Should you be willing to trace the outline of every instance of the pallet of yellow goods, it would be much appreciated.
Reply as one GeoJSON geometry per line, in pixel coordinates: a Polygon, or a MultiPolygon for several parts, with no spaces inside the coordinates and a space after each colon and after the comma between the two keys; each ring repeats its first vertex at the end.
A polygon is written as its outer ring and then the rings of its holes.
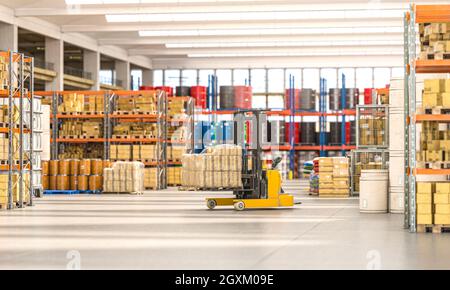
{"type": "Polygon", "coordinates": [[[145,189],[151,189],[156,190],[158,187],[158,172],[156,168],[145,168],[144,171],[144,185],[145,189]]]}

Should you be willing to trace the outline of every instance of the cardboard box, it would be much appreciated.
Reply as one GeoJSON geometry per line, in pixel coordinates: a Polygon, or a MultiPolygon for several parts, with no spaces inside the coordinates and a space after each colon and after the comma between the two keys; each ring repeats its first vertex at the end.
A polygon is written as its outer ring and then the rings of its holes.
{"type": "Polygon", "coordinates": [[[432,225],[433,223],[433,215],[431,214],[418,214],[417,217],[417,224],[420,225],[432,225]]]}
{"type": "Polygon", "coordinates": [[[450,204],[450,194],[434,194],[434,204],[450,204]]]}
{"type": "Polygon", "coordinates": [[[429,182],[418,182],[417,185],[417,193],[420,194],[428,194],[431,198],[431,194],[435,192],[435,183],[429,182]]]}
{"type": "Polygon", "coordinates": [[[433,93],[437,94],[445,91],[445,80],[443,79],[427,79],[425,80],[424,81],[424,91],[428,93],[433,93]]]}
{"type": "Polygon", "coordinates": [[[430,202],[430,204],[417,204],[417,214],[428,215],[434,214],[433,213],[433,206],[430,202]]]}
{"type": "Polygon", "coordinates": [[[417,204],[432,204],[432,194],[422,194],[418,193],[417,196],[416,201],[417,199],[417,204]]]}
{"type": "Polygon", "coordinates": [[[436,184],[436,191],[434,191],[438,194],[449,194],[450,196],[450,183],[446,182],[439,182],[437,183],[436,184]]]}
{"type": "Polygon", "coordinates": [[[435,207],[435,213],[437,214],[441,214],[450,215],[450,204],[436,204],[435,207]]]}
{"type": "Polygon", "coordinates": [[[434,224],[439,225],[450,225],[450,215],[439,214],[435,214],[434,219],[434,224]]]}

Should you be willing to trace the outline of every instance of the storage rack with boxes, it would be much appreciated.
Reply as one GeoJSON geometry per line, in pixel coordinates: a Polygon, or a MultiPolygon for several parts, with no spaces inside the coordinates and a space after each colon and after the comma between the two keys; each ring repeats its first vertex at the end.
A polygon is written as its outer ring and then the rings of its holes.
{"type": "Polygon", "coordinates": [[[163,189],[167,187],[167,114],[168,114],[167,103],[168,100],[165,91],[121,91],[119,92],[113,92],[110,98],[111,121],[110,136],[112,137],[107,139],[107,143],[109,158],[113,161],[141,161],[145,166],[145,170],[144,184],[145,188],[159,189],[163,189]]]}
{"type": "Polygon", "coordinates": [[[405,15],[404,27],[405,31],[405,145],[405,226],[412,232],[420,232],[431,231],[439,233],[445,228],[450,228],[450,218],[449,203],[450,188],[448,178],[450,172],[447,161],[449,148],[448,137],[450,117],[446,112],[449,108],[448,104],[450,95],[450,79],[443,77],[433,77],[433,79],[425,79],[423,93],[417,89],[418,74],[450,74],[450,62],[444,42],[450,34],[450,5],[413,5],[405,15]],[[417,56],[417,37],[420,33],[421,54],[417,56]],[[422,100],[422,108],[417,108],[417,104],[422,100]],[[420,131],[420,140],[416,140],[417,136],[420,131]]]}
{"type": "MultiPolygon", "coordinates": [[[[52,96],[52,160],[94,160],[98,159],[116,161],[141,161],[145,166],[145,188],[162,189],[167,187],[167,166],[178,168],[181,164],[181,155],[193,146],[192,130],[191,126],[194,115],[192,98],[188,97],[181,98],[173,97],[176,101],[171,102],[164,91],[81,91],[77,92],[39,92],[40,96],[52,96]],[[169,115],[172,122],[170,124],[174,129],[169,139],[168,121],[169,115]]],[[[178,185],[181,181],[180,171],[170,169],[171,181],[174,180],[173,185],[178,185]]]]}
{"type": "Polygon", "coordinates": [[[2,101],[2,119],[0,130],[2,137],[2,146],[0,170],[0,209],[9,209],[20,208],[33,205],[34,185],[34,165],[38,159],[34,150],[34,126],[33,122],[35,118],[33,109],[34,93],[33,89],[34,85],[34,59],[18,53],[7,51],[9,52],[0,52],[0,97],[2,101]]]}
{"type": "Polygon", "coordinates": [[[39,92],[40,95],[53,95],[52,105],[53,109],[52,128],[52,159],[74,159],[93,158],[106,159],[106,133],[108,124],[107,119],[107,115],[106,101],[109,95],[108,91],[65,91],[61,92],[39,92]]]}
{"type": "Polygon", "coordinates": [[[181,160],[184,153],[193,153],[194,148],[193,144],[194,124],[194,117],[195,103],[193,98],[182,96],[168,98],[168,123],[169,125],[167,139],[167,156],[168,161],[167,174],[167,184],[170,186],[181,186],[181,169],[182,164],[181,160]]]}
{"type": "MultiPolygon", "coordinates": [[[[358,196],[360,191],[360,179],[362,170],[385,170],[389,168],[389,151],[384,149],[357,149],[351,151],[351,162],[350,166],[351,186],[351,196],[358,196]]],[[[400,165],[403,166],[403,164],[400,165]]]]}

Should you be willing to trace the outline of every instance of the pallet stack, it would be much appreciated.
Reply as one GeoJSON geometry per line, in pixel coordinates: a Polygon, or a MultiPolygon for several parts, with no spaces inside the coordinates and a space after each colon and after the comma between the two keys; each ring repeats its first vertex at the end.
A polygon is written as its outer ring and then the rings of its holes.
{"type": "Polygon", "coordinates": [[[450,182],[417,182],[417,223],[419,232],[426,232],[429,228],[434,232],[440,233],[443,228],[450,228],[450,182]]]}
{"type": "Polygon", "coordinates": [[[421,51],[419,57],[420,60],[439,60],[450,59],[450,23],[428,23],[424,24],[419,24],[419,28],[421,47],[421,51]]]}
{"type": "Polygon", "coordinates": [[[110,162],[97,159],[83,159],[81,160],[75,159],[60,160],[42,161],[42,168],[43,171],[42,182],[44,190],[48,193],[62,193],[70,191],[87,192],[92,192],[97,193],[102,191],[103,183],[103,169],[111,167],[110,162]]]}
{"type": "Polygon", "coordinates": [[[182,177],[181,179],[182,173],[182,167],[168,167],[167,170],[167,180],[168,186],[181,186],[182,184],[182,177]]]}
{"type": "MultiPolygon", "coordinates": [[[[8,173],[0,173],[0,209],[6,209],[8,202],[8,173]]],[[[13,203],[18,203],[20,198],[19,193],[19,182],[18,184],[19,177],[18,173],[12,176],[13,185],[14,185],[12,190],[13,198],[13,203]]],[[[22,185],[24,189],[24,194],[23,199],[26,203],[30,198],[29,191],[25,189],[30,187],[30,177],[29,173],[25,173],[23,177],[22,185]]]]}
{"type": "Polygon", "coordinates": [[[318,159],[318,165],[319,187],[318,189],[319,193],[319,197],[349,197],[350,182],[349,165],[349,161],[347,157],[322,157],[318,159]]]}
{"type": "Polygon", "coordinates": [[[89,95],[86,103],[85,104],[85,110],[86,112],[95,113],[100,113],[104,112],[105,106],[105,96],[103,95],[89,95]]]}
{"type": "Polygon", "coordinates": [[[0,90],[4,90],[8,88],[9,77],[9,73],[8,72],[9,68],[8,61],[2,56],[0,56],[0,90]]]}
{"type": "Polygon", "coordinates": [[[185,188],[193,188],[202,190],[209,189],[227,189],[242,188],[242,149],[240,146],[228,145],[219,145],[209,148],[205,154],[184,154],[182,164],[183,164],[182,175],[182,186],[185,188]]]}
{"type": "Polygon", "coordinates": [[[104,171],[104,180],[103,187],[105,193],[114,193],[121,194],[119,193],[134,194],[143,194],[145,181],[144,174],[144,164],[137,162],[117,162],[112,165],[112,168],[106,168],[104,171]]]}
{"type": "Polygon", "coordinates": [[[124,124],[118,123],[120,124],[115,125],[113,129],[112,137],[120,139],[137,138],[157,138],[157,124],[148,124],[144,123],[134,124],[124,124]]]}
{"type": "Polygon", "coordinates": [[[59,127],[59,134],[60,138],[64,139],[77,138],[84,139],[88,139],[103,138],[103,123],[100,121],[66,121],[59,127]]]}
{"type": "Polygon", "coordinates": [[[85,96],[82,94],[74,93],[70,93],[72,94],[63,94],[62,97],[62,102],[58,107],[58,112],[63,113],[80,113],[84,112],[85,108],[85,96]]]}

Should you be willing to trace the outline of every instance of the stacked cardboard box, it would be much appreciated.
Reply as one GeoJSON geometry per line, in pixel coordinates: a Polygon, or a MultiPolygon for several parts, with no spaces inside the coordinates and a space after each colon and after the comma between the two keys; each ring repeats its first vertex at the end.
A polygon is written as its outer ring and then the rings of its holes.
{"type": "Polygon", "coordinates": [[[450,108],[450,79],[428,79],[424,81],[424,89],[422,101],[422,105],[423,109],[431,109],[435,107],[439,107],[450,108]]]}
{"type": "Polygon", "coordinates": [[[350,186],[349,163],[348,158],[344,157],[322,157],[318,158],[319,172],[319,196],[326,197],[332,196],[341,197],[349,197],[350,186]]]}
{"type": "Polygon", "coordinates": [[[153,113],[153,114],[157,112],[157,107],[156,94],[151,92],[148,93],[139,95],[135,97],[134,102],[134,110],[137,112],[146,112],[153,113]]]}
{"type": "Polygon", "coordinates": [[[145,168],[144,171],[144,185],[145,189],[157,189],[158,185],[158,169],[156,168],[145,168]]]}
{"type": "Polygon", "coordinates": [[[102,138],[103,134],[103,126],[101,121],[66,121],[62,123],[59,132],[59,136],[63,137],[66,136],[85,136],[98,138],[102,138]]]}
{"type": "Polygon", "coordinates": [[[431,182],[418,182],[417,185],[417,194],[416,198],[417,202],[417,225],[433,225],[433,204],[432,199],[436,189],[436,184],[431,182]]]}
{"type": "Polygon", "coordinates": [[[181,185],[181,179],[182,171],[182,167],[168,167],[167,170],[167,182],[169,186],[177,186],[181,185]]]}
{"type": "Polygon", "coordinates": [[[119,160],[128,161],[132,159],[132,145],[111,145],[110,148],[110,156],[111,160],[119,160]]]}
{"type": "Polygon", "coordinates": [[[137,162],[117,162],[113,164],[112,168],[108,168],[104,170],[104,185],[103,183],[104,192],[109,193],[122,193],[139,194],[143,194],[144,188],[144,164],[137,162]]]}
{"type": "MultiPolygon", "coordinates": [[[[8,173],[0,173],[0,206],[4,209],[8,201],[8,181],[9,177],[8,173]]],[[[30,177],[29,173],[24,173],[22,182],[23,190],[23,200],[26,204],[30,198],[29,190],[30,186],[30,177]]],[[[20,201],[19,189],[19,185],[18,181],[19,177],[18,174],[13,174],[12,178],[13,192],[13,203],[16,203],[20,201]]]]}
{"type": "Polygon", "coordinates": [[[180,115],[184,115],[186,112],[185,108],[186,104],[186,100],[182,99],[172,98],[168,101],[168,113],[170,117],[175,117],[180,115]]]}
{"type": "Polygon", "coordinates": [[[205,154],[187,154],[183,155],[182,162],[183,166],[182,173],[182,185],[185,187],[192,187],[202,189],[229,188],[238,188],[242,187],[242,149],[240,146],[228,145],[221,145],[209,148],[205,154]]]}
{"type": "Polygon", "coordinates": [[[134,109],[134,97],[132,96],[126,96],[124,97],[119,97],[117,100],[117,105],[116,110],[119,111],[123,111],[132,112],[134,109]]]}
{"type": "Polygon", "coordinates": [[[362,146],[382,146],[386,145],[386,139],[387,121],[385,117],[373,117],[369,118],[361,118],[359,121],[359,144],[362,146]]]}
{"type": "Polygon", "coordinates": [[[7,60],[2,56],[0,56],[0,90],[4,90],[8,88],[9,76],[9,71],[8,73],[9,66],[7,60]]]}
{"type": "Polygon", "coordinates": [[[85,106],[85,96],[82,94],[72,93],[70,94],[64,94],[62,103],[58,106],[58,112],[62,112],[69,113],[77,112],[79,113],[84,112],[85,106]]]}
{"type": "Polygon", "coordinates": [[[450,23],[427,23],[425,24],[419,24],[420,39],[421,47],[421,52],[418,59],[425,60],[431,59],[440,60],[447,59],[450,52],[450,23]]]}
{"type": "Polygon", "coordinates": [[[450,225],[450,182],[443,182],[441,183],[436,183],[436,191],[433,198],[434,202],[434,224],[439,225],[450,225]]]}
{"type": "Polygon", "coordinates": [[[145,136],[152,137],[152,138],[157,136],[157,125],[155,124],[119,124],[113,127],[113,135],[118,136],[125,136],[123,135],[132,136],[145,136]]]}
{"type": "Polygon", "coordinates": [[[422,128],[420,140],[420,151],[417,152],[417,161],[424,162],[450,162],[450,129],[448,124],[440,124],[437,122],[422,122],[422,128]]]}
{"type": "Polygon", "coordinates": [[[155,145],[133,145],[132,148],[132,159],[136,161],[152,160],[156,160],[157,158],[157,146],[155,145]]]}
{"type": "Polygon", "coordinates": [[[104,145],[101,143],[89,143],[87,144],[71,144],[63,147],[59,152],[59,159],[102,159],[104,156],[104,145]]]}
{"type": "Polygon", "coordinates": [[[104,110],[104,104],[105,96],[103,95],[90,95],[87,100],[86,104],[85,105],[85,110],[89,112],[103,112],[104,110]]]}
{"type": "Polygon", "coordinates": [[[167,151],[167,155],[169,160],[176,161],[181,161],[183,154],[187,153],[186,152],[186,147],[184,146],[168,146],[167,151]]]}

